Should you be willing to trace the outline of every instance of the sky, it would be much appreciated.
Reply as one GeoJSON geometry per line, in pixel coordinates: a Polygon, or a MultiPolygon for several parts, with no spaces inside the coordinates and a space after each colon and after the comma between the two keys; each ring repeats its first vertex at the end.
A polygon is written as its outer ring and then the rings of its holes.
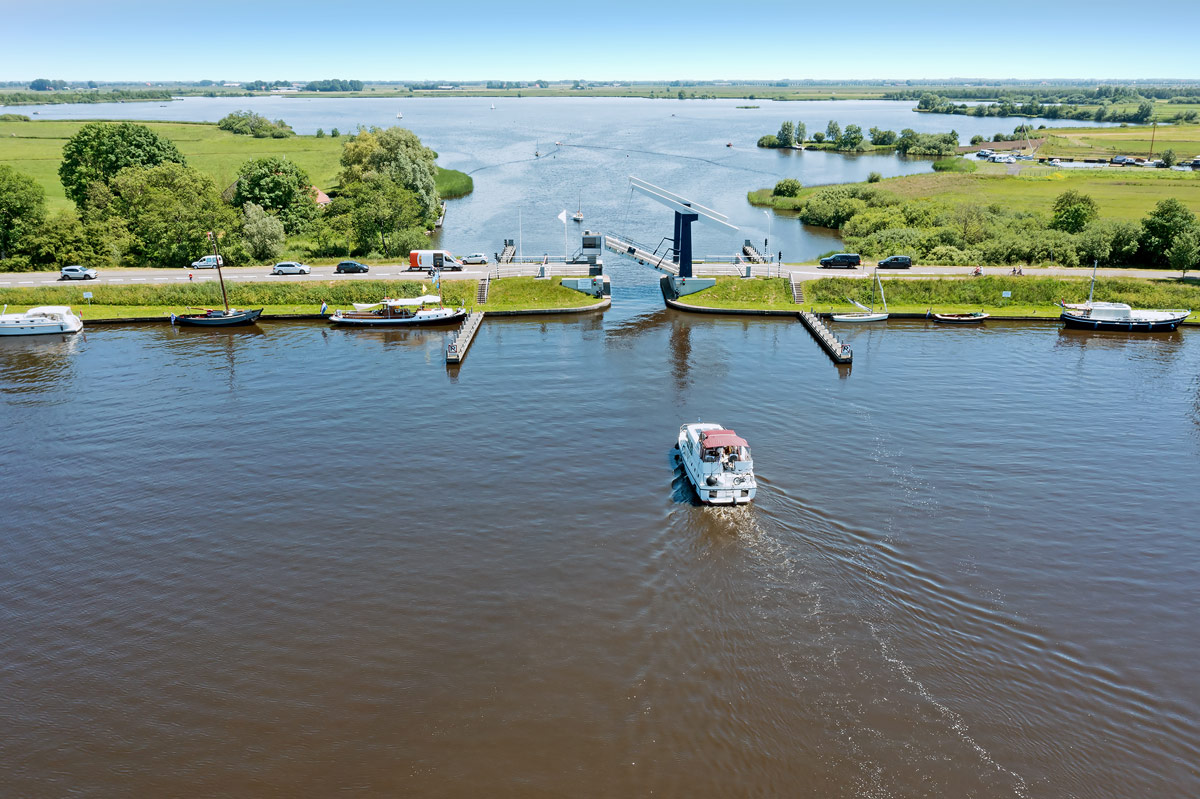
{"type": "Polygon", "coordinates": [[[364,79],[369,80],[572,79],[609,80],[1015,78],[1200,79],[1195,43],[1198,5],[1180,0],[1159,0],[1149,19],[1125,2],[1009,4],[927,2],[916,4],[862,0],[851,3],[749,3],[732,0],[503,3],[492,0],[358,0],[352,3],[211,0],[205,3],[135,0],[0,0],[0,82],[38,78],[111,81],[364,79]]]}

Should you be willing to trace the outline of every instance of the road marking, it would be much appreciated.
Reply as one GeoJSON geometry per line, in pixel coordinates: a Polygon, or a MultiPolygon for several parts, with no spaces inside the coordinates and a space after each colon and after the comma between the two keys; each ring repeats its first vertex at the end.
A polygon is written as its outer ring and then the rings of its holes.
{"type": "Polygon", "coordinates": [[[18,281],[19,284],[32,284],[36,281],[18,281]]]}
{"type": "Polygon", "coordinates": [[[171,278],[162,277],[160,278],[154,278],[155,281],[166,281],[170,279],[171,278]]]}
{"type": "Polygon", "coordinates": [[[110,282],[122,282],[125,280],[122,278],[109,278],[110,282]]]}
{"type": "Polygon", "coordinates": [[[144,282],[147,280],[144,278],[133,278],[132,277],[131,282],[144,282]]]}

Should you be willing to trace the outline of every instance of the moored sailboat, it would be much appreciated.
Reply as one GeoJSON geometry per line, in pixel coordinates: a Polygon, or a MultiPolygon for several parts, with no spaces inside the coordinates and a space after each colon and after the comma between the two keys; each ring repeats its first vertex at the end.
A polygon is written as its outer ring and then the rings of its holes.
{"type": "Polygon", "coordinates": [[[836,313],[832,315],[833,320],[839,322],[871,322],[887,320],[889,315],[886,302],[886,297],[877,271],[874,277],[871,307],[866,306],[852,299],[849,301],[855,306],[861,309],[861,312],[836,313]],[[883,312],[875,312],[874,307],[874,285],[878,285],[879,292],[883,305],[883,312]]]}
{"type": "Polygon", "coordinates": [[[453,323],[463,318],[466,314],[465,308],[452,308],[441,305],[442,297],[435,295],[425,295],[417,298],[387,298],[375,303],[353,303],[354,310],[337,309],[327,320],[334,324],[350,326],[371,327],[441,325],[453,323]]]}
{"type": "Polygon", "coordinates": [[[1134,309],[1126,303],[1108,302],[1093,302],[1097,263],[1094,264],[1089,297],[1086,303],[1069,304],[1060,301],[1059,305],[1063,308],[1060,318],[1068,328],[1105,331],[1136,332],[1173,332],[1191,313],[1190,309],[1134,309]]]}
{"type": "Polygon", "coordinates": [[[230,307],[222,273],[222,260],[219,255],[216,237],[210,230],[207,235],[213,243],[213,248],[224,307],[223,311],[219,309],[188,309],[201,311],[199,313],[171,314],[171,323],[185,326],[222,327],[254,324],[263,312],[262,308],[250,310],[244,309],[234,309],[230,307]]]}

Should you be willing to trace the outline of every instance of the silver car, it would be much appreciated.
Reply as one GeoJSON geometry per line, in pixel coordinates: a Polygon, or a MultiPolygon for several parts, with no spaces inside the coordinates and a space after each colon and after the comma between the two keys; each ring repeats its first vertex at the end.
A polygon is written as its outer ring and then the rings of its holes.
{"type": "Polygon", "coordinates": [[[272,275],[295,274],[304,274],[306,275],[311,273],[311,266],[297,262],[291,261],[289,262],[280,262],[275,264],[271,272],[272,275]]]}
{"type": "Polygon", "coordinates": [[[97,270],[78,265],[73,265],[64,267],[60,271],[60,280],[79,279],[95,279],[97,276],[97,270]]]}

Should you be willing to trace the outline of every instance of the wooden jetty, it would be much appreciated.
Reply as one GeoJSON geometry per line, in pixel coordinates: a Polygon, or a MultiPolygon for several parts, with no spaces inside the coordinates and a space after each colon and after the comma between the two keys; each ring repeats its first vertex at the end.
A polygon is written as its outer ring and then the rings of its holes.
{"type": "Polygon", "coordinates": [[[839,340],[833,334],[815,314],[807,311],[800,311],[799,316],[800,320],[812,335],[832,359],[839,364],[847,364],[852,362],[852,352],[850,347],[839,340]]]}
{"type": "Polygon", "coordinates": [[[485,315],[483,311],[472,311],[464,321],[454,340],[447,345],[446,363],[460,363],[465,356],[476,334],[485,315]]]}

